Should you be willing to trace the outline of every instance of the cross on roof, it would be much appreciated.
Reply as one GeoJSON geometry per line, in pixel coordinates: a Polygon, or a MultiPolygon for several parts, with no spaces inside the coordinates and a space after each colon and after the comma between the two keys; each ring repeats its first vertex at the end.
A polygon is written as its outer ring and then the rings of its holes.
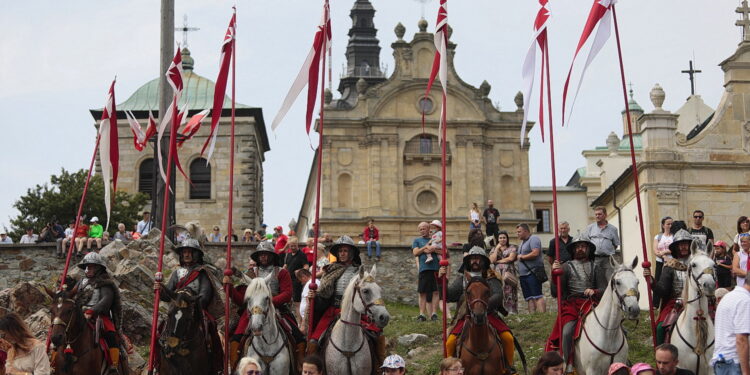
{"type": "Polygon", "coordinates": [[[742,14],[742,19],[736,21],[735,25],[742,27],[743,35],[742,41],[750,41],[750,8],[748,4],[747,0],[743,0],[740,7],[736,8],[736,13],[742,14]]]}
{"type": "Polygon", "coordinates": [[[176,26],[175,31],[179,31],[183,32],[183,41],[182,46],[183,48],[188,46],[188,32],[192,31],[196,31],[200,29],[196,27],[189,27],[188,24],[188,19],[187,15],[184,15],[183,20],[184,20],[183,25],[182,27],[177,27],[176,26]]]}
{"type": "Polygon", "coordinates": [[[702,71],[700,70],[695,70],[693,67],[693,62],[691,59],[689,62],[689,70],[682,70],[682,73],[688,74],[691,84],[691,96],[696,94],[695,93],[695,79],[694,75],[698,73],[702,73],[702,71]]]}

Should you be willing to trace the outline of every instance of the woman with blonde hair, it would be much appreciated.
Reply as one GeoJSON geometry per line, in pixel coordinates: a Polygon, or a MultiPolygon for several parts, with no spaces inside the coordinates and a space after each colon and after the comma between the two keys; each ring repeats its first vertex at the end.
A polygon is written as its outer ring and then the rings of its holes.
{"type": "Polygon", "coordinates": [[[468,216],[470,223],[470,230],[475,229],[481,229],[481,225],[482,215],[476,202],[474,202],[473,204],[472,202],[472,207],[469,212],[468,216]]]}
{"type": "Polygon", "coordinates": [[[49,360],[46,353],[46,344],[36,339],[22,319],[16,313],[9,313],[0,319],[0,334],[2,334],[2,339],[0,339],[0,349],[8,353],[8,359],[5,365],[5,374],[12,375],[47,375],[51,374],[51,370],[49,360]]]}
{"type": "Polygon", "coordinates": [[[447,357],[442,360],[440,364],[440,370],[439,375],[445,375],[464,374],[464,368],[459,358],[452,357],[447,357]]]}
{"type": "Polygon", "coordinates": [[[238,364],[236,370],[236,375],[262,375],[261,367],[260,363],[255,359],[251,357],[243,357],[238,364]]]}

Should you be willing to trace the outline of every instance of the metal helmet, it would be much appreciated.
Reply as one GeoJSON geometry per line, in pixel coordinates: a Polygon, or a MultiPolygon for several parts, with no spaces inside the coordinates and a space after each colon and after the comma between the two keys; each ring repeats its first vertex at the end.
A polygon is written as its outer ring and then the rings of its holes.
{"type": "Polygon", "coordinates": [[[684,242],[692,242],[693,238],[691,234],[687,231],[681,228],[673,237],[673,242],[669,246],[670,252],[671,250],[673,258],[679,258],[679,243],[684,242]]]}
{"type": "Polygon", "coordinates": [[[256,246],[256,250],[251,254],[251,258],[258,264],[260,264],[259,256],[264,253],[270,255],[271,259],[270,263],[273,265],[277,265],[279,261],[279,255],[277,254],[271,241],[262,241],[256,246]]]}
{"type": "Polygon", "coordinates": [[[194,256],[196,259],[196,263],[203,263],[203,259],[204,253],[203,249],[201,247],[200,242],[196,239],[188,238],[184,240],[176,247],[172,250],[177,254],[182,264],[182,250],[187,248],[188,249],[192,249],[194,253],[194,256]],[[197,251],[198,255],[196,258],[195,253],[197,251]]]}
{"type": "Polygon", "coordinates": [[[89,252],[91,253],[86,254],[79,264],[77,265],[79,269],[85,270],[88,265],[93,264],[103,267],[103,269],[107,270],[107,266],[106,261],[104,257],[98,253],[94,252],[89,252]]]}
{"type": "MultiPolygon", "coordinates": [[[[590,241],[586,236],[581,236],[565,246],[565,250],[570,254],[571,259],[575,258],[574,257],[575,251],[576,246],[580,243],[585,243],[588,247],[588,255],[589,259],[594,259],[595,255],[596,247],[594,243],[590,241]]],[[[555,248],[552,248],[551,251],[554,252],[555,248]]]]}
{"type": "Polygon", "coordinates": [[[489,258],[487,256],[486,250],[478,246],[474,246],[469,250],[468,254],[464,257],[463,262],[463,269],[468,271],[470,268],[470,258],[473,256],[480,256],[482,260],[482,269],[485,270],[489,268],[490,262],[489,258]]]}
{"type": "Polygon", "coordinates": [[[361,264],[360,251],[355,242],[347,235],[344,235],[337,239],[328,251],[338,259],[339,255],[339,251],[341,247],[346,246],[351,247],[353,250],[352,256],[353,264],[361,264]]]}

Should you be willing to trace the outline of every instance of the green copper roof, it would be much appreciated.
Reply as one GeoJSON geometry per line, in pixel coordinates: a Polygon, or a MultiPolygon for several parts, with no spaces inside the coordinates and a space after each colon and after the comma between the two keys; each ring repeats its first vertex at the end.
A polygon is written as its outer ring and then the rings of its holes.
{"type": "MultiPolygon", "coordinates": [[[[624,136],[620,142],[618,149],[618,151],[629,151],[630,147],[629,136],[624,136]]],[[[642,150],[642,143],[641,134],[633,134],[634,148],[636,150],[642,150]]],[[[608,150],[608,146],[599,146],[594,149],[598,151],[603,150],[608,150]]]]}
{"type": "MultiPolygon", "coordinates": [[[[184,89],[180,100],[177,107],[182,108],[186,102],[190,111],[209,109],[213,108],[213,99],[215,82],[199,75],[193,72],[194,61],[186,47],[182,52],[184,89]]],[[[117,110],[142,111],[146,111],[151,110],[158,113],[158,93],[159,79],[157,78],[150,81],[136,90],[125,102],[117,104],[117,110]]],[[[224,99],[223,108],[231,108],[231,99],[225,95],[224,99]]],[[[235,108],[252,108],[243,104],[235,103],[235,108]]]]}

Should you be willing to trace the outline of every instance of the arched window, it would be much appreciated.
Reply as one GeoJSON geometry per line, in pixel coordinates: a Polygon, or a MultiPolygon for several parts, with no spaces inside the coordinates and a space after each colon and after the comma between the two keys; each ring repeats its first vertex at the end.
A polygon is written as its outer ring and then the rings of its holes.
{"type": "Polygon", "coordinates": [[[211,199],[211,167],[204,158],[198,158],[191,162],[189,171],[192,184],[190,187],[190,199],[211,199]]]}
{"type": "MultiPolygon", "coordinates": [[[[404,152],[407,154],[441,154],[441,146],[437,136],[429,134],[420,134],[407,141],[404,152]]],[[[451,153],[450,148],[450,142],[448,142],[446,151],[447,155],[451,153]]]]}
{"type": "Polygon", "coordinates": [[[144,193],[150,196],[152,193],[154,181],[153,177],[154,159],[150,158],[142,161],[139,167],[138,174],[138,192],[144,193]]]}
{"type": "Polygon", "coordinates": [[[351,175],[345,173],[340,175],[338,179],[338,203],[339,208],[352,208],[352,179],[351,175]]]}

